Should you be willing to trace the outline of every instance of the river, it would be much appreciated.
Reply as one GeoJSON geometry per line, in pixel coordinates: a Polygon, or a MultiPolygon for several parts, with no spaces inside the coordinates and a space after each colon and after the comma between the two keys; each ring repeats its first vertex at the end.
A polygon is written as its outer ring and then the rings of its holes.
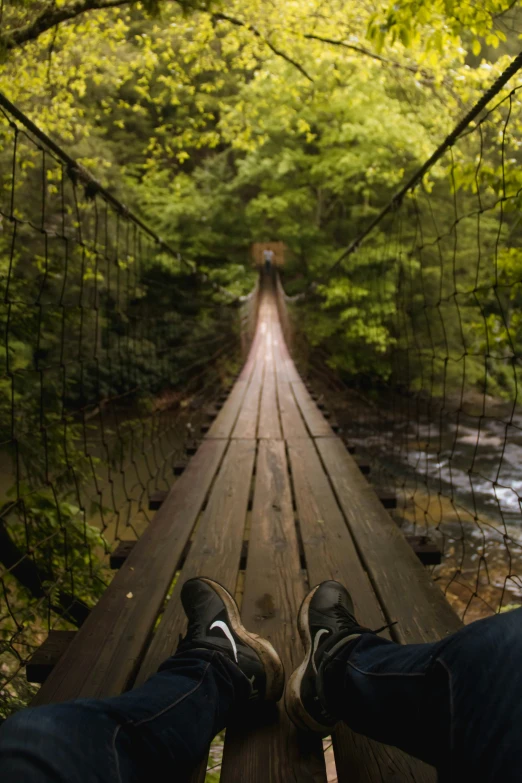
{"type": "Polygon", "coordinates": [[[387,398],[369,404],[357,393],[323,391],[350,443],[356,446],[357,454],[366,455],[373,461],[371,479],[374,484],[397,487],[398,505],[394,517],[406,534],[427,534],[444,553],[442,564],[431,569],[434,578],[466,622],[522,602],[522,412],[513,413],[510,406],[489,399],[485,413],[477,403],[454,407],[449,410],[434,409],[411,398],[402,401],[400,415],[387,398]]]}

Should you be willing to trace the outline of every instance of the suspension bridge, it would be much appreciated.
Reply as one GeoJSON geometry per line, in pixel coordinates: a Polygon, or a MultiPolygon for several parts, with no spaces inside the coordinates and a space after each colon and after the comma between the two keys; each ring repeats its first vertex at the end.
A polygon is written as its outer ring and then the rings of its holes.
{"type": "MultiPolygon", "coordinates": [[[[178,595],[184,581],[199,574],[214,578],[242,597],[242,614],[246,627],[270,639],[283,656],[286,671],[293,671],[302,654],[296,628],[297,613],[308,586],[333,578],[345,584],[354,597],[356,613],[374,628],[398,620],[396,639],[402,642],[433,641],[456,629],[460,623],[349,454],[309,394],[287,351],[279,319],[275,286],[271,277],[265,277],[259,290],[259,311],[254,339],[246,362],[223,406],[198,449],[156,513],[154,521],[136,545],[36,696],[36,704],[81,697],[114,694],[149,677],[175,648],[186,623],[178,595]],[[176,585],[152,637],[166,594],[177,572],[176,585]]],[[[306,751],[281,707],[259,727],[244,722],[227,730],[222,773],[224,781],[325,780],[321,743],[308,739],[306,751]]],[[[339,779],[351,779],[354,763],[368,780],[389,779],[394,775],[407,775],[417,781],[431,778],[421,763],[397,751],[354,736],[344,727],[335,738],[339,779]]],[[[204,779],[206,760],[195,779],[204,779]]]]}
{"type": "MultiPolygon", "coordinates": [[[[435,641],[460,627],[461,621],[407,541],[296,367],[290,349],[290,318],[281,281],[275,270],[262,270],[254,291],[242,302],[208,281],[2,97],[2,148],[10,151],[11,168],[5,175],[0,213],[4,221],[2,251],[7,259],[2,316],[6,344],[3,370],[5,427],[2,441],[14,456],[15,498],[3,507],[0,528],[4,543],[1,580],[5,602],[6,687],[18,696],[20,670],[43,668],[32,704],[117,694],[146,680],[174,650],[185,623],[178,592],[187,579],[200,574],[218,580],[237,596],[246,628],[272,640],[290,673],[302,657],[296,622],[299,605],[308,588],[328,578],[343,581],[353,596],[357,615],[371,628],[396,622],[386,633],[398,643],[435,641]],[[180,400],[196,400],[189,432],[198,436],[183,452],[191,458],[179,465],[179,434],[187,424],[187,413],[180,400]],[[148,261],[160,251],[179,269],[170,290],[148,261]],[[30,628],[37,613],[48,618],[49,637],[39,652],[30,628]],[[221,381],[242,350],[244,362],[225,395],[221,381]],[[105,581],[94,560],[110,556],[117,574],[105,581]],[[140,413],[122,416],[122,407],[138,398],[140,413]],[[101,433],[97,456],[90,437],[94,421],[101,433]],[[86,586],[97,585],[99,600],[89,606],[86,586]],[[97,524],[89,525],[91,497],[96,499],[97,524]],[[196,335],[203,307],[208,329],[196,335]],[[12,598],[15,581],[24,587],[23,597],[12,598]],[[20,348],[22,337],[30,342],[30,351],[20,348]]],[[[327,782],[321,740],[300,736],[279,706],[244,717],[227,727],[221,770],[223,783],[327,782]]],[[[338,781],[433,781],[435,770],[395,749],[372,741],[341,727],[332,738],[338,781]]],[[[396,214],[400,202],[474,121],[492,117],[480,114],[521,65],[519,57],[502,78],[377,221],[396,214]]],[[[462,290],[446,296],[442,284],[437,301],[423,298],[423,318],[431,307],[443,322],[445,298],[455,307],[462,290]]],[[[517,544],[504,526],[502,542],[511,557],[503,586],[514,579],[517,544]]],[[[412,308],[400,271],[395,301],[402,314],[412,308]]],[[[204,781],[208,764],[205,758],[191,776],[193,783],[204,781]]],[[[504,180],[504,195],[478,215],[509,202],[504,180]]],[[[505,421],[504,453],[510,427],[515,427],[514,412],[505,421]]],[[[410,256],[424,252],[429,242],[422,236],[410,256]]],[[[446,339],[444,368],[455,359],[446,339]]],[[[431,367],[435,366],[439,344],[432,344],[431,367]]],[[[488,414],[483,410],[478,417],[478,436],[488,414]]],[[[341,276],[345,253],[334,266],[341,276]]],[[[462,394],[456,424],[465,412],[462,394]]],[[[436,241],[441,247],[445,236],[438,229],[436,241]]]]}

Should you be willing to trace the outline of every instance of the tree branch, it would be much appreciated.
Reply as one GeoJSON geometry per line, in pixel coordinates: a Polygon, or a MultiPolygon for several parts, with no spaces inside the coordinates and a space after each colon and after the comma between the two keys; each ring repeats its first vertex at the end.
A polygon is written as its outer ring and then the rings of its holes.
{"type": "Polygon", "coordinates": [[[349,49],[357,53],[378,61],[384,64],[389,65],[395,68],[403,69],[415,74],[419,73],[424,79],[430,82],[434,82],[434,77],[427,72],[414,66],[410,66],[384,57],[362,47],[350,44],[340,40],[332,39],[312,34],[303,34],[304,39],[314,40],[349,49]]]}
{"type": "Polygon", "coordinates": [[[77,0],[71,4],[59,7],[51,3],[31,22],[19,28],[6,32],[0,33],[0,50],[10,51],[19,46],[35,40],[42,34],[62,23],[74,19],[88,11],[108,9],[129,4],[130,0],[77,0]]]}
{"type": "MultiPolygon", "coordinates": [[[[366,48],[347,43],[344,41],[332,39],[314,34],[303,34],[303,38],[342,47],[392,67],[405,70],[416,75],[420,74],[424,81],[431,86],[435,80],[433,75],[426,71],[413,66],[400,63],[372,52],[366,48]]],[[[226,21],[236,26],[243,27],[250,30],[258,37],[277,55],[281,57],[298,69],[307,79],[313,82],[312,78],[299,63],[294,60],[271,44],[255,27],[234,17],[221,13],[213,13],[212,18],[217,21],[226,21]]]]}
{"type": "Polygon", "coordinates": [[[315,81],[300,64],[285,53],[278,49],[253,26],[234,17],[232,17],[222,13],[215,13],[211,15],[213,20],[218,21],[225,21],[233,25],[250,30],[254,35],[262,40],[272,52],[286,61],[294,67],[308,80],[313,83],[315,81]]]}
{"type": "MultiPolygon", "coordinates": [[[[89,11],[109,9],[128,5],[133,0],[76,0],[73,3],[59,7],[51,3],[31,22],[17,29],[0,33],[0,49],[8,52],[24,44],[35,40],[42,34],[64,22],[70,21],[89,11]]],[[[301,64],[275,46],[254,26],[235,17],[222,13],[212,13],[211,18],[216,21],[224,21],[236,26],[249,30],[257,37],[277,56],[283,59],[294,67],[308,80],[313,84],[314,80],[301,64]]],[[[413,73],[419,73],[428,81],[434,81],[433,76],[412,66],[404,65],[392,60],[387,59],[364,48],[349,44],[345,42],[312,34],[303,34],[304,38],[343,47],[393,67],[407,70],[413,73]]]]}

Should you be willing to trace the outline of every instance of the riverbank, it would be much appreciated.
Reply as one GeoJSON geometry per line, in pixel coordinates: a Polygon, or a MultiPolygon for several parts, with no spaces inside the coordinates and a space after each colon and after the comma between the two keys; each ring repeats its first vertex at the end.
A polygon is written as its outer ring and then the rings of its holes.
{"type": "Polygon", "coordinates": [[[464,410],[445,410],[443,416],[433,404],[431,411],[410,397],[399,404],[386,395],[371,401],[356,391],[350,390],[326,376],[314,377],[314,387],[341,428],[343,437],[356,449],[357,456],[371,463],[370,481],[374,486],[392,488],[397,493],[397,508],[391,514],[405,535],[427,535],[442,553],[442,564],[430,568],[433,578],[465,623],[522,604],[522,518],[521,504],[522,484],[519,467],[522,463],[522,414],[514,413],[501,401],[487,398],[488,419],[482,415],[478,399],[468,399],[464,410]]]}

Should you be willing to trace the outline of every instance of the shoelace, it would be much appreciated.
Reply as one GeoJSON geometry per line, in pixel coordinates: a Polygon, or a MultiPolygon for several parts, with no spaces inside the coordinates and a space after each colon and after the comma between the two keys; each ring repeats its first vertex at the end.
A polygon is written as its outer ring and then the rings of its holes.
{"type": "Polygon", "coordinates": [[[394,621],[374,630],[361,626],[357,621],[354,615],[339,601],[334,608],[335,613],[339,622],[340,629],[349,632],[360,631],[368,633],[378,634],[390,628],[398,623],[398,621],[394,621]]]}
{"type": "Polygon", "coordinates": [[[339,600],[334,607],[334,612],[337,618],[339,624],[340,630],[347,631],[351,631],[355,627],[359,628],[361,627],[352,613],[339,600]]]}
{"type": "Polygon", "coordinates": [[[383,631],[388,629],[397,624],[398,624],[398,621],[394,621],[392,622],[387,624],[376,630],[372,631],[372,633],[377,634],[381,633],[383,631]]]}

